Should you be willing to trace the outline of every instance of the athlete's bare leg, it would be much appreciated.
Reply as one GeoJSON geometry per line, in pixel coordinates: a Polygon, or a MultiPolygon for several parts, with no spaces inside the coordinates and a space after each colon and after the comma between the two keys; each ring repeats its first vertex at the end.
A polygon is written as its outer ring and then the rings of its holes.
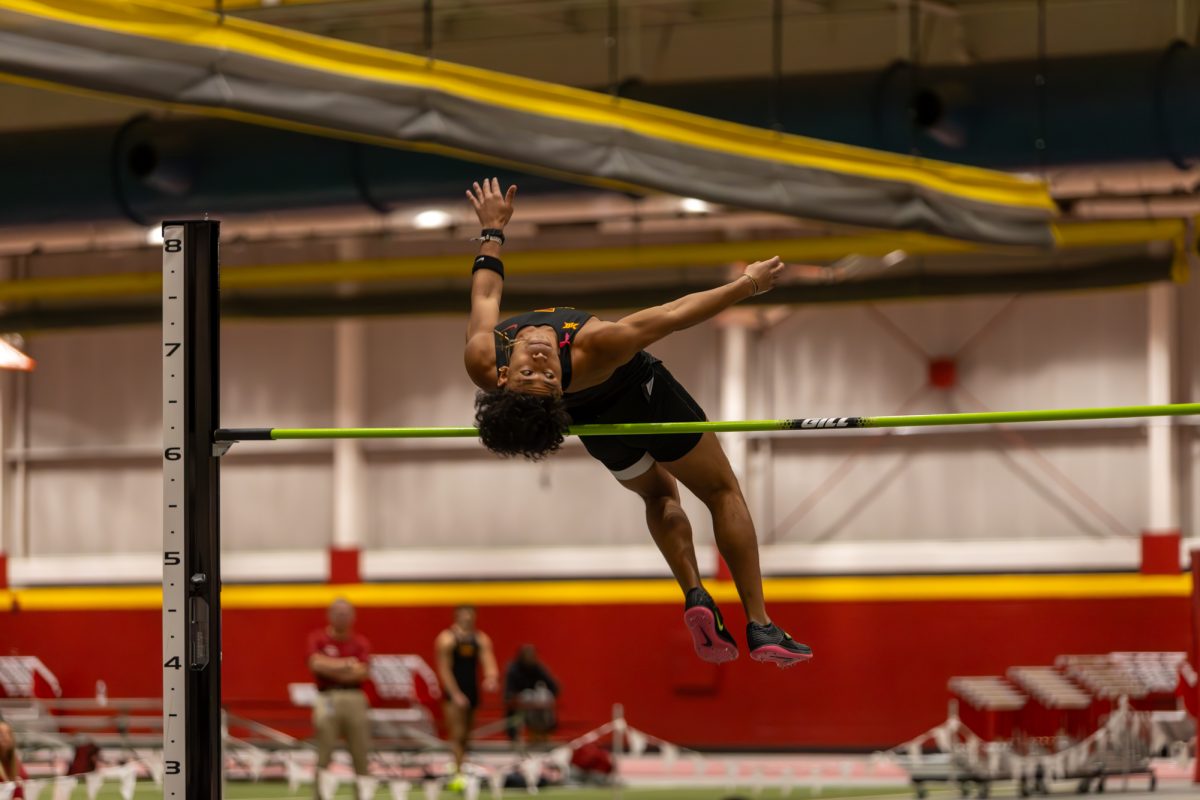
{"type": "Polygon", "coordinates": [[[646,521],[652,537],[684,593],[702,584],[693,543],[691,524],[680,504],[677,482],[661,465],[655,463],[652,468],[638,477],[619,482],[624,486],[639,495],[645,503],[646,521]]]}
{"type": "Polygon", "coordinates": [[[452,702],[445,702],[444,711],[448,739],[455,765],[456,774],[461,773],[469,739],[473,713],[471,709],[458,706],[452,702]]]}
{"type": "Polygon", "coordinates": [[[719,551],[729,567],[748,619],[759,624],[769,624],[763,593],[757,538],[752,519],[737,480],[716,436],[706,432],[694,449],[678,460],[660,465],[681,482],[707,506],[712,516],[715,537],[719,551]]]}

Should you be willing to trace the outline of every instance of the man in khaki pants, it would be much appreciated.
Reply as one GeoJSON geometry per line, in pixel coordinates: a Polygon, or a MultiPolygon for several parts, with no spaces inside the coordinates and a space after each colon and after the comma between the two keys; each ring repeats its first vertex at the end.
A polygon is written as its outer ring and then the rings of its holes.
{"type": "Polygon", "coordinates": [[[346,599],[337,599],[328,608],[328,626],[310,633],[308,644],[308,664],[315,677],[319,693],[313,714],[313,721],[318,747],[317,771],[326,769],[330,763],[333,750],[339,738],[344,739],[357,775],[368,775],[369,725],[367,716],[368,702],[360,685],[367,679],[370,650],[368,639],[352,631],[355,615],[353,606],[346,599]]]}

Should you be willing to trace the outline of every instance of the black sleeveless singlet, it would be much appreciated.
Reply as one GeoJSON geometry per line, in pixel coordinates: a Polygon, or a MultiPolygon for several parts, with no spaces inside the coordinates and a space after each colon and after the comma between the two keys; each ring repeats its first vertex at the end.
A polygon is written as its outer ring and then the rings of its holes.
{"type": "Polygon", "coordinates": [[[459,688],[468,699],[472,708],[479,704],[478,668],[479,650],[477,639],[474,634],[461,635],[455,632],[455,643],[452,655],[452,667],[451,671],[459,688]]]}
{"type": "Polygon", "coordinates": [[[600,384],[577,392],[568,392],[572,375],[571,348],[578,331],[595,315],[567,307],[556,307],[537,310],[518,315],[500,322],[496,328],[496,368],[507,366],[512,343],[521,329],[532,326],[548,326],[554,328],[559,345],[559,356],[562,376],[563,398],[568,410],[599,409],[628,387],[642,384],[651,377],[653,365],[659,361],[641,350],[600,384]]]}

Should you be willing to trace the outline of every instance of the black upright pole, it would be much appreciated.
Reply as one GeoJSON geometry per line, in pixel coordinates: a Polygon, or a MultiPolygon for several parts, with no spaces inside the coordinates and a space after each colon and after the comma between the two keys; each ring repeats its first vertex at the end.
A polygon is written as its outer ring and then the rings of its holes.
{"type": "Polygon", "coordinates": [[[219,312],[218,276],[219,222],[213,221],[164,222],[164,481],[164,800],[220,800],[222,787],[222,739],[220,663],[219,459],[213,448],[213,433],[219,425],[219,312]]]}
{"type": "Polygon", "coordinates": [[[188,612],[188,673],[186,697],[191,730],[188,739],[187,758],[190,765],[187,800],[218,800],[221,796],[222,759],[220,621],[219,459],[213,450],[213,434],[219,425],[219,222],[207,221],[193,224],[195,230],[192,268],[188,277],[190,302],[189,337],[193,342],[194,367],[189,371],[191,407],[188,411],[188,485],[192,499],[187,530],[188,612]]]}

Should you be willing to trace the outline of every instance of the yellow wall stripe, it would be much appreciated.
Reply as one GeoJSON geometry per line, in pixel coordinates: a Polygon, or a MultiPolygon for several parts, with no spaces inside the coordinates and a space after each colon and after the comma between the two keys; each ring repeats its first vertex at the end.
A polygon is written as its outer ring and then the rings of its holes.
{"type": "Polygon", "coordinates": [[[1043,183],[988,170],[903,156],[752,127],[567,87],[306,34],[230,17],[222,25],[214,25],[214,15],[206,11],[146,0],[124,2],[47,0],[1,0],[0,7],[28,15],[123,34],[236,53],[364,80],[436,90],[484,105],[597,126],[614,127],[657,139],[729,154],[884,180],[914,184],[952,196],[1052,213],[1055,207],[1043,183]]]}
{"type": "MultiPolygon", "coordinates": [[[[924,576],[781,578],[765,580],[766,597],[773,602],[839,603],[854,602],[915,602],[1169,598],[1187,598],[1193,589],[1190,574],[1155,576],[1124,574],[1099,574],[924,576]]],[[[670,580],[615,580],[611,581],[532,581],[326,585],[227,585],[222,592],[222,604],[226,610],[312,608],[323,607],[339,596],[365,607],[451,606],[460,603],[523,606],[630,604],[679,604],[680,592],[670,580]]],[[[10,589],[0,593],[0,610],[10,610],[15,603],[25,611],[101,611],[160,608],[161,588],[157,586],[10,589]]],[[[736,590],[730,582],[712,582],[709,588],[717,600],[736,601],[736,590]]]]}

